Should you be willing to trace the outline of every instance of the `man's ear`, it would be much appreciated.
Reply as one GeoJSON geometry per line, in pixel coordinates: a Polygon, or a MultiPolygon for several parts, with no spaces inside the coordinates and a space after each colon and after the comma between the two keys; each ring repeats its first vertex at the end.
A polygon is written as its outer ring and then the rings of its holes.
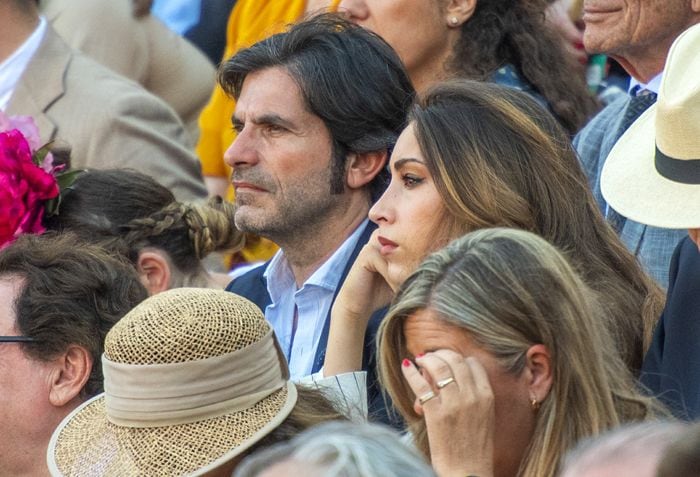
{"type": "Polygon", "coordinates": [[[526,353],[526,368],[527,384],[530,395],[529,400],[536,400],[539,404],[546,398],[550,391],[552,384],[552,373],[551,358],[548,348],[542,344],[538,344],[530,347],[526,353]]]}
{"type": "Polygon", "coordinates": [[[446,21],[449,26],[454,28],[459,27],[470,19],[474,13],[478,0],[449,0],[445,9],[446,21]]]}
{"type": "Polygon", "coordinates": [[[700,0],[691,0],[691,8],[694,13],[700,13],[700,0]]]}
{"type": "Polygon", "coordinates": [[[51,382],[50,383],[49,400],[52,405],[56,407],[61,407],[66,405],[79,396],[89,377],[92,371],[93,361],[91,354],[83,347],[78,345],[70,345],[65,353],[52,363],[54,366],[50,375],[51,382]]]}
{"type": "Polygon", "coordinates": [[[380,172],[386,165],[388,155],[387,151],[374,151],[376,152],[358,153],[351,153],[348,158],[347,186],[351,189],[359,189],[370,183],[380,172]]]}
{"type": "Polygon", "coordinates": [[[162,254],[151,249],[146,249],[139,252],[137,263],[137,269],[142,283],[148,291],[150,295],[153,295],[169,289],[170,285],[171,274],[170,265],[166,257],[162,254]]]}

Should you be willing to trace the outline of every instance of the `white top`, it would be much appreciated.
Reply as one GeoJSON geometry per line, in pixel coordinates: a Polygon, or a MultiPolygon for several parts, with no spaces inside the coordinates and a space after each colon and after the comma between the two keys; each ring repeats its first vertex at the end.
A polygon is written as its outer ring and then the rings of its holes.
{"type": "Polygon", "coordinates": [[[350,372],[328,377],[324,377],[322,369],[321,371],[297,380],[296,382],[307,387],[315,388],[323,391],[327,398],[333,402],[336,407],[354,422],[366,422],[368,414],[367,386],[366,381],[367,373],[363,371],[350,372]]]}
{"type": "Polygon", "coordinates": [[[18,83],[27,66],[38,49],[44,37],[47,27],[47,21],[41,16],[39,24],[35,30],[15,52],[0,64],[0,110],[5,110],[18,83]]]}
{"type": "Polygon", "coordinates": [[[264,274],[267,281],[267,287],[272,303],[266,307],[265,316],[273,328],[289,365],[291,379],[296,381],[312,373],[314,361],[321,334],[343,271],[368,221],[367,218],[333,254],[298,290],[294,277],[282,249],[276,253],[264,274]],[[297,318],[295,327],[295,310],[297,318]]]}

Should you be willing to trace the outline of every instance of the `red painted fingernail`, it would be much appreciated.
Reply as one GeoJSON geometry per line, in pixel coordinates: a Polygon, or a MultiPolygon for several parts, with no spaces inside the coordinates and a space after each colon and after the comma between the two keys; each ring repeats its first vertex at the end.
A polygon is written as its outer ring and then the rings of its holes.
{"type": "Polygon", "coordinates": [[[402,364],[403,367],[409,367],[410,365],[410,361],[407,359],[403,359],[402,364]]]}
{"type": "Polygon", "coordinates": [[[416,359],[421,358],[426,354],[423,353],[418,353],[420,354],[416,355],[416,359]]]}
{"type": "Polygon", "coordinates": [[[583,43],[581,42],[576,42],[575,41],[574,46],[577,50],[583,50],[585,47],[583,43]]]}

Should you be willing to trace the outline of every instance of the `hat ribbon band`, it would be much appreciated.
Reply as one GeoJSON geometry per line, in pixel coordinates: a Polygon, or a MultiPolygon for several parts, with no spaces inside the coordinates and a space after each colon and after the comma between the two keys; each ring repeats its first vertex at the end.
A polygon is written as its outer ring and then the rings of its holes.
{"type": "Polygon", "coordinates": [[[271,330],[264,338],[245,348],[216,357],[178,363],[156,364],[128,364],[112,362],[103,353],[102,360],[105,383],[105,408],[107,419],[115,425],[141,428],[185,424],[248,409],[286,384],[273,333],[271,330]]]}
{"type": "Polygon", "coordinates": [[[657,144],[655,154],[655,168],[660,175],[672,181],[687,184],[695,185],[700,184],[700,159],[678,159],[668,156],[661,151],[657,144]]]}

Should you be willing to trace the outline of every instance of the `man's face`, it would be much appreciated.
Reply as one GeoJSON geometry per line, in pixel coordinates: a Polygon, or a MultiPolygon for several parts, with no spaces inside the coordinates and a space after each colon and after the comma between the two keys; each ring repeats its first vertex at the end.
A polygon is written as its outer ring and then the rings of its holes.
{"type": "Polygon", "coordinates": [[[624,58],[630,54],[643,54],[645,49],[669,42],[688,26],[691,11],[688,0],[584,0],[584,12],[583,19],[585,23],[584,42],[586,49],[590,52],[598,52],[624,58]]]}
{"type": "Polygon", "coordinates": [[[329,131],[321,119],[306,109],[298,85],[282,67],[272,67],[249,74],[244,81],[233,120],[238,135],[224,155],[226,163],[233,167],[232,180],[236,196],[236,226],[241,230],[265,236],[282,244],[311,226],[323,223],[339,209],[344,194],[331,194],[332,160],[332,141],[329,131]]]}
{"type": "MultiPolygon", "coordinates": [[[[0,343],[0,475],[18,475],[45,459],[46,445],[53,429],[46,429],[43,418],[46,409],[50,407],[48,397],[50,377],[50,369],[48,365],[28,357],[24,352],[20,343],[0,343]],[[33,451],[32,446],[37,446],[44,452],[39,455],[33,451]]],[[[0,336],[15,336],[19,334],[16,324],[14,304],[22,285],[22,280],[17,278],[0,277],[0,336]]]]}

